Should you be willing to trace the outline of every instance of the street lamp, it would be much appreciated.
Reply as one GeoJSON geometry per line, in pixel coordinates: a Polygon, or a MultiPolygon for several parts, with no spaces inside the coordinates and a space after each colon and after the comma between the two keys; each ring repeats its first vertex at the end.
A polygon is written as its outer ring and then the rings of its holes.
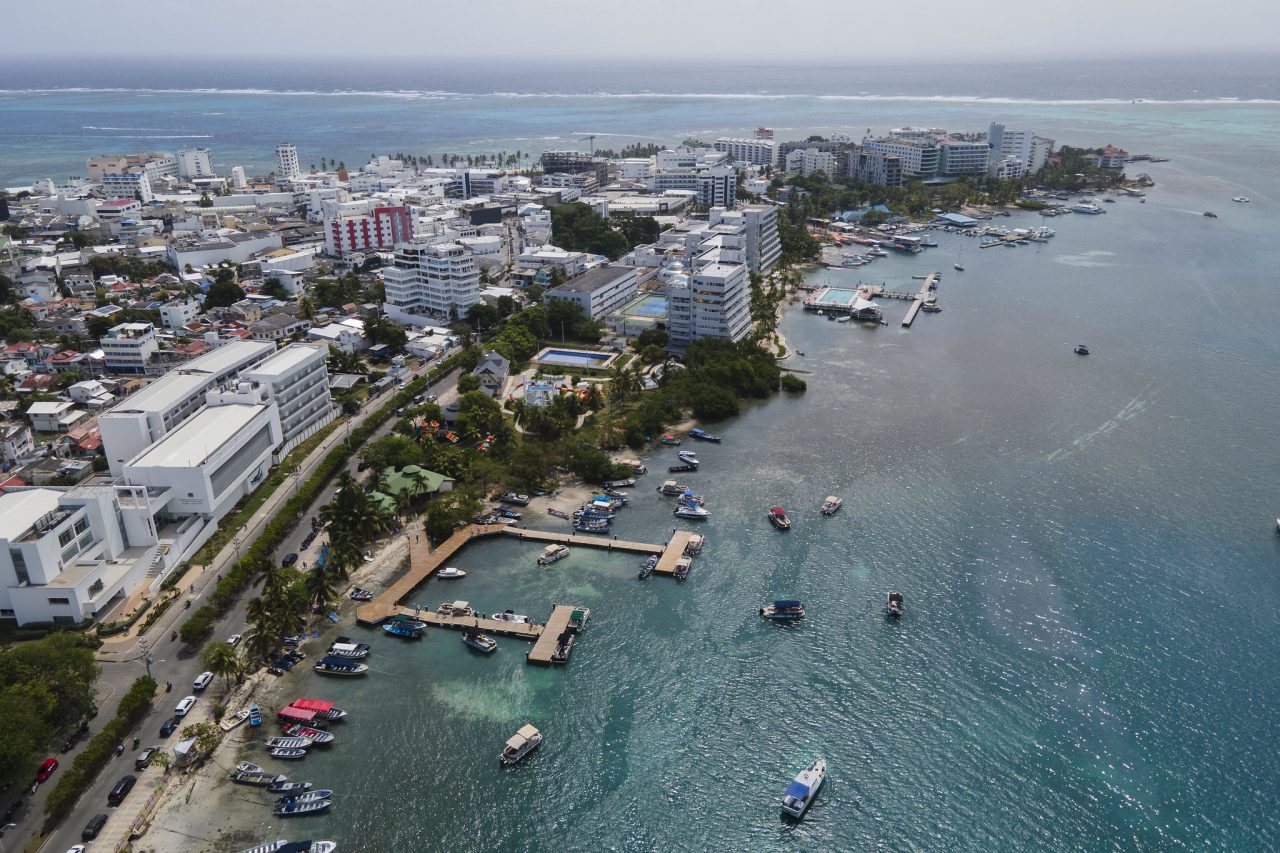
{"type": "Polygon", "coordinates": [[[5,847],[2,840],[5,832],[12,828],[17,827],[16,823],[9,823],[0,828],[0,853],[4,853],[5,847]]]}

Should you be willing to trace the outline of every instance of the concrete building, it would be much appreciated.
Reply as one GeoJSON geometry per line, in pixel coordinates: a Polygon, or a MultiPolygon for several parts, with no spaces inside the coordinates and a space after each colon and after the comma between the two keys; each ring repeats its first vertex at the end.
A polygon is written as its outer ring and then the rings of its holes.
{"type": "Polygon", "coordinates": [[[299,160],[296,148],[292,143],[285,142],[278,145],[275,150],[277,162],[276,181],[287,181],[299,176],[300,172],[299,160]]]}
{"type": "Polygon", "coordinates": [[[265,230],[253,232],[230,232],[218,234],[176,238],[166,249],[166,255],[171,266],[180,273],[189,265],[194,269],[215,265],[224,261],[240,264],[246,263],[256,254],[282,248],[283,244],[280,234],[265,230]]]}
{"type": "Polygon", "coordinates": [[[335,349],[353,353],[367,349],[369,344],[362,329],[342,323],[332,323],[310,328],[306,334],[310,341],[326,345],[335,349]]]}
{"type": "Polygon", "coordinates": [[[368,214],[329,216],[324,217],[324,232],[326,253],[335,257],[342,257],[352,253],[381,248],[390,248],[400,243],[412,240],[414,233],[414,222],[412,213],[406,205],[374,207],[368,214]]]}
{"type": "Polygon", "coordinates": [[[432,320],[466,315],[467,309],[480,300],[479,273],[472,255],[461,245],[454,243],[432,244],[427,242],[411,241],[395,246],[394,266],[384,269],[385,300],[384,309],[391,318],[400,322],[417,326],[432,325],[432,320]]]}
{"type": "Polygon", "coordinates": [[[18,462],[31,456],[34,451],[32,436],[32,431],[29,427],[19,424],[0,424],[0,460],[11,466],[18,462]]]}
{"type": "Polygon", "coordinates": [[[943,176],[986,176],[991,148],[986,141],[974,142],[948,137],[939,141],[938,145],[940,152],[938,172],[943,176]]]}
{"type": "Polygon", "coordinates": [[[732,208],[736,202],[737,173],[734,168],[727,166],[720,166],[698,171],[697,180],[698,203],[705,207],[723,207],[732,208]]]}
{"type": "Polygon", "coordinates": [[[307,332],[311,327],[310,321],[282,312],[265,317],[251,324],[249,328],[253,340],[277,342],[290,338],[295,334],[307,332]]]}
{"type": "Polygon", "coordinates": [[[773,139],[721,137],[714,142],[714,150],[726,153],[734,163],[743,165],[774,166],[778,164],[777,145],[773,139]]]}
{"type": "Polygon", "coordinates": [[[210,148],[193,148],[191,149],[180,149],[177,153],[177,164],[178,176],[186,180],[215,177],[212,165],[210,148]]]}
{"type": "Polygon", "coordinates": [[[786,171],[800,174],[806,177],[820,171],[830,178],[838,174],[836,153],[813,147],[799,149],[794,149],[786,155],[786,171]]]}
{"type": "Polygon", "coordinates": [[[637,291],[639,276],[637,268],[608,265],[595,268],[559,286],[546,291],[544,295],[546,299],[557,299],[573,302],[581,306],[586,316],[597,319],[615,310],[627,301],[637,291]]]}
{"type": "Polygon", "coordinates": [[[192,321],[200,314],[200,303],[193,299],[175,300],[161,305],[159,311],[163,327],[174,332],[192,321]]]}
{"type": "Polygon", "coordinates": [[[864,140],[863,149],[867,152],[895,156],[899,158],[904,177],[914,177],[927,178],[935,176],[938,172],[941,153],[938,146],[931,138],[927,141],[923,141],[890,138],[874,140],[864,140]]]}
{"type": "Polygon", "coordinates": [[[701,266],[686,278],[674,279],[668,286],[668,334],[672,348],[682,349],[697,339],[709,337],[736,341],[745,337],[750,330],[748,267],[743,263],[734,264],[717,262],[701,266]]]}
{"type": "Polygon", "coordinates": [[[39,432],[53,433],[66,432],[85,416],[84,412],[75,408],[75,403],[62,401],[32,402],[26,413],[33,429],[39,432]]]}
{"type": "Polygon", "coordinates": [[[281,443],[275,452],[279,458],[332,420],[336,414],[328,384],[327,363],[328,350],[326,346],[297,343],[285,347],[256,366],[240,373],[241,379],[264,386],[268,399],[276,406],[281,430],[281,443]]]}
{"type": "Polygon", "coordinates": [[[103,173],[100,181],[103,194],[110,198],[123,199],[135,199],[143,203],[149,203],[154,197],[150,180],[145,171],[139,169],[122,172],[103,173]]]}
{"type": "Polygon", "coordinates": [[[109,372],[126,373],[145,373],[159,347],[154,327],[151,323],[123,323],[109,329],[107,336],[100,339],[99,344],[103,350],[105,367],[109,372]]]}
{"type": "Polygon", "coordinates": [[[750,271],[762,273],[769,271],[781,257],[781,246],[777,226],[777,208],[771,205],[746,205],[735,211],[712,209],[708,222],[713,225],[730,224],[741,227],[744,238],[745,259],[750,271]]]}
{"type": "Polygon", "coordinates": [[[900,187],[903,181],[902,159],[896,155],[865,151],[860,146],[845,153],[845,175],[859,181],[887,187],[900,187]]]}

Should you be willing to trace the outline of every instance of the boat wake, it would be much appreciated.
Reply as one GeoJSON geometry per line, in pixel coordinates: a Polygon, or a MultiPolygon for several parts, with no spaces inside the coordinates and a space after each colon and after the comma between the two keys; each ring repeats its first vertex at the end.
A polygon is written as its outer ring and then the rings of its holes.
{"type": "Polygon", "coordinates": [[[1072,441],[1069,445],[1058,449],[1047,455],[1043,461],[1051,463],[1066,458],[1087,447],[1096,440],[1106,436],[1143,412],[1149,403],[1153,401],[1155,396],[1153,389],[1156,382],[1152,381],[1114,416],[1096,428],[1072,441]]]}

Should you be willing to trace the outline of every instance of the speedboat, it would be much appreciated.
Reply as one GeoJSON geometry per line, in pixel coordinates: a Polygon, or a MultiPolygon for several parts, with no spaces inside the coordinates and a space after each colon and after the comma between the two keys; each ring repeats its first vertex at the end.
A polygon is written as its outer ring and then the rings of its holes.
{"type": "Polygon", "coordinates": [[[525,494],[509,492],[502,495],[499,499],[500,503],[526,506],[530,503],[530,497],[525,494]]]}
{"type": "Polygon", "coordinates": [[[385,633],[391,636],[399,637],[405,639],[418,639],[422,637],[423,633],[423,629],[414,625],[404,623],[393,622],[382,625],[382,627],[385,633]]]}
{"type": "Polygon", "coordinates": [[[690,437],[698,440],[716,443],[720,443],[722,439],[720,435],[708,433],[699,428],[694,428],[687,433],[690,437]]]}
{"type": "Polygon", "coordinates": [[[842,499],[836,496],[828,496],[821,505],[820,511],[822,515],[827,516],[835,514],[842,506],[842,499]]]}
{"type": "Polygon", "coordinates": [[[670,446],[678,446],[681,444],[681,440],[672,435],[665,435],[661,440],[662,444],[670,446]]]}
{"type": "Polygon", "coordinates": [[[826,762],[819,757],[805,769],[800,772],[786,790],[781,806],[783,812],[797,819],[802,817],[812,803],[825,780],[826,772],[826,762]]]}
{"type": "Polygon", "coordinates": [[[489,654],[497,650],[497,641],[493,638],[478,631],[470,630],[463,633],[462,639],[465,644],[485,654],[489,654]]]}
{"type": "Polygon", "coordinates": [[[659,560],[658,555],[651,555],[642,563],[637,576],[640,579],[645,579],[649,577],[658,564],[659,560]]]}
{"type": "Polygon", "coordinates": [[[319,674],[341,676],[356,676],[365,674],[369,668],[367,664],[353,662],[347,659],[334,657],[326,657],[314,663],[313,670],[319,674]]]}
{"type": "Polygon", "coordinates": [[[1073,350],[1075,354],[1082,355],[1086,355],[1086,356],[1090,354],[1089,348],[1083,344],[1079,344],[1073,350]]]}
{"type": "Polygon", "coordinates": [[[677,452],[678,458],[689,465],[697,466],[701,464],[693,451],[683,450],[677,452]]]}
{"type": "Polygon", "coordinates": [[[783,507],[779,506],[773,506],[768,513],[768,520],[778,529],[784,531],[789,530],[791,526],[790,520],[787,516],[783,507]]]}
{"type": "Polygon", "coordinates": [[[673,511],[676,517],[694,520],[706,520],[710,514],[703,506],[691,506],[682,504],[673,511]]]}
{"type": "Polygon", "coordinates": [[[1211,211],[1204,211],[1203,216],[1210,218],[1218,218],[1217,214],[1211,211]]]}
{"type": "Polygon", "coordinates": [[[329,732],[316,729],[298,724],[283,727],[283,730],[286,735],[310,739],[315,745],[324,745],[331,744],[335,739],[335,735],[329,732]]]}
{"type": "Polygon", "coordinates": [[[280,839],[275,841],[267,842],[245,850],[239,853],[334,853],[337,849],[337,843],[332,841],[310,841],[290,842],[284,839],[280,839]]]}
{"type": "Polygon", "coordinates": [[[888,616],[897,618],[902,615],[904,608],[904,599],[902,593],[895,591],[891,591],[887,593],[886,604],[886,612],[888,616]]]}
{"type": "Polygon", "coordinates": [[[312,787],[312,783],[308,782],[279,782],[268,786],[267,790],[272,793],[290,794],[291,793],[301,793],[307,791],[312,787]]]}
{"type": "Polygon", "coordinates": [[[342,642],[335,642],[329,648],[327,654],[334,656],[352,659],[362,659],[368,656],[370,651],[367,644],[357,644],[342,642]]]}
{"type": "Polygon", "coordinates": [[[455,567],[447,567],[439,570],[435,574],[436,577],[442,579],[465,578],[466,572],[455,567]]]}
{"type": "Polygon", "coordinates": [[[954,269],[958,271],[964,271],[964,267],[963,265],[959,263],[954,263],[956,264],[953,264],[954,269]]]}
{"type": "Polygon", "coordinates": [[[279,797],[276,802],[281,803],[290,802],[299,803],[303,803],[329,799],[333,797],[334,791],[330,789],[317,789],[317,790],[291,795],[279,797]]]}
{"type": "Polygon", "coordinates": [[[300,748],[304,749],[311,746],[313,742],[311,738],[300,736],[280,736],[268,738],[264,741],[264,745],[270,748],[283,748],[287,749],[300,748]]]}
{"type": "Polygon", "coordinates": [[[306,750],[299,747],[290,748],[286,747],[275,747],[268,750],[269,755],[276,758],[294,760],[306,757],[306,750]]]}
{"type": "Polygon", "coordinates": [[[759,612],[762,617],[778,621],[792,621],[804,618],[805,614],[805,608],[799,600],[778,600],[760,607],[759,612]]]}
{"type": "Polygon", "coordinates": [[[516,734],[507,741],[499,757],[500,763],[507,766],[517,764],[541,744],[543,737],[539,730],[531,724],[526,724],[520,728],[516,734]]]}
{"type": "Polygon", "coordinates": [[[547,545],[537,560],[538,565],[549,565],[569,555],[570,549],[566,546],[562,544],[547,545]]]}
{"type": "Polygon", "coordinates": [[[320,800],[305,802],[295,802],[289,801],[276,804],[273,809],[273,813],[278,816],[296,816],[320,812],[329,808],[333,803],[329,800],[320,800]]]}
{"type": "Polygon", "coordinates": [[[352,589],[349,595],[352,600],[359,601],[371,601],[375,594],[369,590],[357,587],[352,589]]]}
{"type": "Polygon", "coordinates": [[[532,621],[526,615],[516,614],[511,608],[498,613],[492,614],[490,618],[496,621],[501,621],[516,624],[528,624],[532,621]]]}
{"type": "Polygon", "coordinates": [[[1231,201],[1238,203],[1250,203],[1251,200],[1246,196],[1235,196],[1237,197],[1232,197],[1231,201]]]}

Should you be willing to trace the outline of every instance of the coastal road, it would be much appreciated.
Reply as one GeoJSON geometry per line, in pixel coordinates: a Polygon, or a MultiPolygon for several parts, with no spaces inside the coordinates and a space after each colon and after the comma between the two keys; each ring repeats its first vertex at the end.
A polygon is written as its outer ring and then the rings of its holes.
{"type": "MultiPolygon", "coordinates": [[[[133,771],[134,753],[130,739],[123,756],[111,760],[68,815],[40,848],[43,853],[60,853],[79,843],[85,824],[96,814],[109,814],[110,822],[97,841],[89,845],[89,851],[112,851],[163,776],[158,767],[138,772],[133,771]],[[107,808],[106,796],[126,772],[138,777],[138,783],[119,809],[107,808]]],[[[171,750],[180,738],[175,734],[163,739],[158,730],[173,714],[176,703],[192,693],[192,681],[203,669],[196,652],[185,650],[180,641],[170,640],[171,633],[187,616],[187,608],[175,603],[146,635],[152,657],[151,674],[162,687],[167,680],[173,683],[172,692],[161,696],[136,731],[142,746],[161,745],[171,750]]],[[[134,679],[146,673],[145,656],[135,640],[104,646],[97,657],[103,671],[96,685],[100,713],[90,725],[91,735],[113,716],[119,701],[134,679]]],[[[335,430],[253,516],[239,535],[241,549],[247,548],[303,480],[310,477],[326,454],[347,436],[345,427],[335,430]]],[[[45,796],[56,774],[29,799],[22,816],[2,841],[6,850],[21,850],[36,834],[42,822],[45,796]]],[[[223,549],[198,577],[184,577],[193,610],[205,603],[217,579],[236,559],[234,543],[223,549]]],[[[209,642],[224,641],[229,635],[246,631],[245,607],[251,596],[245,595],[215,627],[209,642]]],[[[222,682],[218,679],[200,696],[186,722],[211,721],[213,706],[221,700],[222,682]]],[[[456,398],[457,370],[432,384],[430,392],[438,395],[442,403],[456,398]]],[[[351,429],[357,427],[395,392],[393,388],[367,401],[364,410],[351,419],[351,429]]],[[[292,545],[299,543],[309,524],[309,518],[331,494],[322,489],[322,496],[285,540],[292,545]]],[[[69,754],[56,756],[67,767],[87,741],[86,737],[69,754]]],[[[387,434],[394,423],[394,417],[377,430],[377,435],[387,434]]],[[[418,366],[415,376],[425,372],[431,364],[418,366]]],[[[357,463],[353,456],[347,467],[353,472],[357,463]]]]}

